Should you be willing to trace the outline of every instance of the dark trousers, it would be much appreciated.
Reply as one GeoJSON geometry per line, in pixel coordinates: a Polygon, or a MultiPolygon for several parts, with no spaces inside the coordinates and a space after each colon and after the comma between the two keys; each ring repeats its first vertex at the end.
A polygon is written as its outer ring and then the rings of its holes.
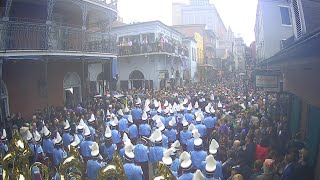
{"type": "Polygon", "coordinates": [[[148,180],[149,178],[149,167],[148,162],[137,162],[136,164],[140,166],[143,172],[143,180],[148,180]]]}

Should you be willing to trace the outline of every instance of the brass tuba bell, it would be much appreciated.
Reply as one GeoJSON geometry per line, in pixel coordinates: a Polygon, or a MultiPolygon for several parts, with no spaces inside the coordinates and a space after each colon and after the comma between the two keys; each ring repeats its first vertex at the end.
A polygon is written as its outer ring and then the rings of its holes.
{"type": "Polygon", "coordinates": [[[41,179],[44,180],[49,180],[49,168],[45,165],[39,162],[36,162],[30,166],[30,173],[32,177],[33,171],[35,168],[39,170],[39,174],[41,175],[41,179]]]}
{"type": "Polygon", "coordinates": [[[113,179],[118,180],[125,180],[126,178],[126,177],[122,161],[120,155],[116,152],[115,151],[112,162],[109,164],[101,168],[98,173],[97,178],[99,180],[113,179]]]}
{"type": "Polygon", "coordinates": [[[155,162],[156,170],[156,177],[159,177],[160,176],[167,180],[175,180],[176,178],[172,173],[168,166],[164,164],[161,162],[157,162],[156,164],[155,162]]]}
{"type": "Polygon", "coordinates": [[[70,148],[68,157],[60,164],[59,169],[60,179],[63,180],[73,178],[77,180],[81,180],[83,175],[84,175],[85,169],[84,163],[82,157],[81,157],[77,148],[70,145],[69,148],[70,148]]]}

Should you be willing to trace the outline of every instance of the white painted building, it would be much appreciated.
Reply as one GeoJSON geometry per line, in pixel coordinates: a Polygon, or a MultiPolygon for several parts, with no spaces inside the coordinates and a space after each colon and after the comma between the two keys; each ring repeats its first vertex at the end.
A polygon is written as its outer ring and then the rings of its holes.
{"type": "Polygon", "coordinates": [[[235,44],[234,48],[235,48],[234,52],[235,70],[237,70],[239,72],[244,72],[245,70],[245,50],[246,44],[245,46],[243,38],[239,37],[237,38],[235,38],[235,44]]]}
{"type": "Polygon", "coordinates": [[[189,75],[189,80],[192,82],[198,82],[198,77],[196,77],[197,67],[197,43],[195,39],[193,38],[185,38],[184,40],[183,38],[183,43],[186,45],[189,50],[190,53],[189,53],[187,69],[185,72],[185,74],[186,72],[188,77],[189,75]]]}
{"type": "Polygon", "coordinates": [[[256,46],[257,56],[257,62],[260,62],[272,56],[281,50],[284,41],[293,35],[292,20],[290,4],[289,0],[276,0],[272,1],[268,0],[259,0],[257,8],[256,16],[255,33],[256,46]]]}
{"type": "Polygon", "coordinates": [[[118,62],[119,80],[117,84],[117,89],[125,89],[140,88],[155,89],[157,90],[168,86],[169,82],[173,82],[177,85],[183,85],[184,71],[188,70],[188,59],[189,51],[187,47],[183,45],[182,39],[183,41],[184,36],[175,30],[159,21],[136,23],[113,28],[112,33],[117,36],[117,39],[119,47],[118,62]]]}

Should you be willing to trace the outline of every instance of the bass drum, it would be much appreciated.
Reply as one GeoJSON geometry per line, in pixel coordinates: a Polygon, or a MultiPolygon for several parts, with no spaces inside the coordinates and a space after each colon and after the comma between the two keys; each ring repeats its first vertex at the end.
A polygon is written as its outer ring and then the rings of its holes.
{"type": "Polygon", "coordinates": [[[97,179],[100,180],[126,180],[126,177],[122,161],[119,154],[116,152],[115,151],[112,162],[109,164],[101,168],[98,173],[97,179]]]}

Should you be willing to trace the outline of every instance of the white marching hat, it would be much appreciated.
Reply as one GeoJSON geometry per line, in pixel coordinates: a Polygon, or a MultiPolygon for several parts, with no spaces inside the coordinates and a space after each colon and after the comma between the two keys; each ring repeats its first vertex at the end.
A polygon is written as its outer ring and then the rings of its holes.
{"type": "Polygon", "coordinates": [[[119,109],[117,113],[119,116],[124,116],[124,114],[122,110],[123,109],[119,109]]]}
{"type": "Polygon", "coordinates": [[[166,108],[169,104],[167,100],[166,99],[164,105],[166,108]]]}
{"type": "Polygon", "coordinates": [[[45,125],[43,128],[43,135],[47,137],[51,135],[51,133],[45,125]]]}
{"type": "Polygon", "coordinates": [[[157,110],[158,113],[161,113],[162,111],[162,109],[160,105],[157,110]]]}
{"type": "Polygon", "coordinates": [[[162,161],[165,165],[171,165],[172,164],[172,160],[171,156],[175,154],[174,153],[173,149],[167,149],[167,150],[163,152],[163,156],[162,161]]]}
{"type": "Polygon", "coordinates": [[[156,122],[157,124],[156,125],[159,130],[162,131],[165,129],[165,126],[160,119],[156,122]]]}
{"type": "Polygon", "coordinates": [[[199,107],[198,101],[196,101],[194,107],[194,108],[198,109],[199,107]]]}
{"type": "Polygon", "coordinates": [[[1,135],[1,140],[5,140],[7,136],[6,130],[4,129],[3,128],[2,137],[1,135]]]}
{"type": "Polygon", "coordinates": [[[148,119],[148,117],[146,111],[144,111],[142,115],[142,120],[144,121],[148,119]]]}
{"type": "Polygon", "coordinates": [[[210,110],[210,113],[213,114],[215,113],[215,110],[213,106],[212,106],[210,110]]]}
{"type": "Polygon", "coordinates": [[[131,143],[131,141],[128,137],[126,132],[125,134],[124,132],[122,140],[124,144],[125,145],[131,143]]]}
{"type": "Polygon", "coordinates": [[[197,147],[201,146],[203,142],[203,141],[200,137],[200,133],[199,132],[195,132],[193,136],[194,138],[194,145],[197,147]]]}
{"type": "Polygon", "coordinates": [[[195,173],[192,180],[204,180],[205,178],[201,171],[198,169],[195,173]]]}
{"type": "Polygon", "coordinates": [[[83,130],[83,129],[85,125],[84,121],[82,120],[84,119],[81,119],[77,127],[78,130],[83,130]]]}
{"type": "Polygon", "coordinates": [[[151,102],[150,99],[146,99],[145,102],[145,106],[149,106],[151,102]]]}
{"type": "Polygon", "coordinates": [[[128,144],[126,144],[125,147],[125,158],[129,160],[134,159],[135,156],[133,150],[134,150],[134,146],[130,143],[128,144]]]}
{"type": "Polygon", "coordinates": [[[182,123],[183,127],[187,127],[189,125],[186,119],[184,118],[183,117],[182,123]]]}
{"type": "Polygon", "coordinates": [[[212,154],[216,154],[217,152],[217,148],[218,150],[219,146],[218,142],[214,139],[212,139],[212,140],[209,147],[209,153],[212,154]]]}
{"type": "Polygon", "coordinates": [[[32,136],[31,132],[28,130],[27,130],[25,138],[27,141],[31,141],[33,137],[32,136]]]}
{"type": "Polygon", "coordinates": [[[188,152],[184,151],[180,156],[179,158],[181,163],[180,166],[184,169],[190,169],[192,165],[191,156],[188,152]]]}
{"type": "Polygon", "coordinates": [[[140,98],[138,97],[137,101],[136,102],[137,105],[140,105],[142,102],[140,98]]]}
{"type": "Polygon", "coordinates": [[[191,111],[192,109],[192,104],[190,102],[187,108],[188,111],[191,111]]]}
{"type": "Polygon", "coordinates": [[[88,121],[88,122],[92,122],[96,120],[94,114],[91,114],[91,116],[89,120],[88,121]]]}
{"type": "Polygon", "coordinates": [[[183,102],[184,105],[188,103],[188,99],[186,97],[183,102]]]}
{"type": "Polygon", "coordinates": [[[123,111],[126,113],[128,113],[130,111],[127,105],[126,105],[123,111]]]}
{"type": "Polygon", "coordinates": [[[94,157],[98,156],[99,154],[99,145],[95,142],[94,141],[90,147],[91,151],[91,155],[94,157]]]}
{"type": "Polygon", "coordinates": [[[188,128],[189,131],[193,131],[194,128],[195,130],[195,125],[192,123],[191,123],[188,128]]]}
{"type": "Polygon", "coordinates": [[[218,103],[218,108],[222,108],[222,105],[220,101],[218,103]]]}
{"type": "Polygon", "coordinates": [[[206,164],[205,169],[207,173],[213,173],[216,169],[216,160],[215,160],[213,155],[210,155],[206,157],[206,164]]]}
{"type": "Polygon", "coordinates": [[[85,124],[84,131],[84,136],[90,136],[91,134],[91,133],[88,126],[86,125],[85,124]]]}
{"type": "Polygon", "coordinates": [[[66,122],[64,124],[64,130],[69,130],[70,129],[70,125],[67,119],[66,122]]]}
{"type": "Polygon", "coordinates": [[[158,108],[159,106],[159,104],[157,100],[154,100],[154,104],[153,102],[155,108],[158,108]]]}
{"type": "Polygon", "coordinates": [[[34,136],[34,138],[37,143],[41,141],[41,136],[37,130],[36,130],[33,136],[34,136]]]}
{"type": "Polygon", "coordinates": [[[151,142],[161,142],[162,140],[162,134],[160,130],[158,129],[156,129],[151,135],[149,139],[151,142]]]}
{"type": "Polygon", "coordinates": [[[180,144],[179,140],[176,140],[175,142],[171,144],[171,148],[175,148],[173,149],[175,153],[177,149],[179,149],[181,144],[180,144]]]}
{"type": "Polygon", "coordinates": [[[78,146],[80,144],[80,140],[77,134],[76,135],[75,133],[74,138],[71,144],[70,145],[74,147],[78,146]]]}
{"type": "Polygon", "coordinates": [[[57,132],[56,136],[53,141],[55,145],[59,145],[62,144],[62,139],[59,132],[57,132]]]}
{"type": "Polygon", "coordinates": [[[169,126],[173,127],[176,123],[176,121],[175,117],[171,117],[173,118],[169,121],[169,126]]]}
{"type": "Polygon", "coordinates": [[[109,125],[106,126],[105,135],[104,135],[107,139],[111,139],[112,135],[111,129],[110,129],[109,125]]]}
{"type": "Polygon", "coordinates": [[[150,112],[150,107],[149,106],[145,106],[144,111],[146,112],[150,112]]]}
{"type": "Polygon", "coordinates": [[[128,115],[127,120],[128,118],[128,122],[133,123],[133,120],[132,115],[128,115]]]}
{"type": "Polygon", "coordinates": [[[114,115],[113,114],[111,121],[110,120],[110,125],[114,127],[118,125],[119,121],[118,123],[118,118],[114,115]]]}

